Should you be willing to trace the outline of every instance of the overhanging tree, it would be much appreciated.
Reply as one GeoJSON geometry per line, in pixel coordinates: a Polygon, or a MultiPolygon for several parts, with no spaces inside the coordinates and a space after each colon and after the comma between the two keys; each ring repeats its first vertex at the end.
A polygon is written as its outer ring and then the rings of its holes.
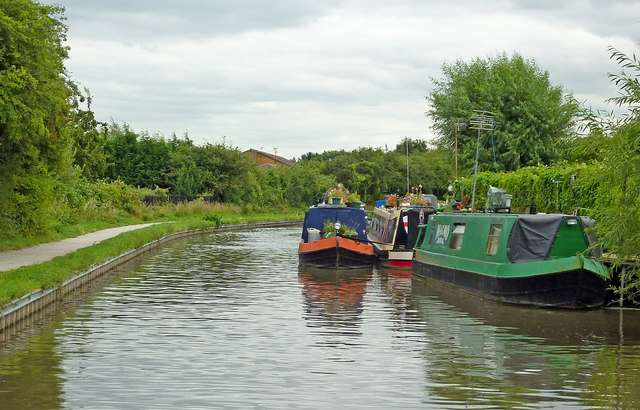
{"type": "Polygon", "coordinates": [[[640,168],[640,63],[635,56],[630,57],[614,48],[610,48],[611,58],[617,61],[623,69],[622,73],[609,75],[610,79],[619,87],[620,95],[608,100],[629,109],[622,121],[591,121],[591,134],[600,135],[600,150],[601,162],[598,177],[602,182],[596,196],[598,200],[593,209],[593,214],[597,221],[597,233],[604,247],[614,259],[614,268],[620,272],[620,283],[614,289],[620,297],[620,301],[629,300],[636,304],[640,303],[640,264],[638,257],[640,245],[640,168]]]}

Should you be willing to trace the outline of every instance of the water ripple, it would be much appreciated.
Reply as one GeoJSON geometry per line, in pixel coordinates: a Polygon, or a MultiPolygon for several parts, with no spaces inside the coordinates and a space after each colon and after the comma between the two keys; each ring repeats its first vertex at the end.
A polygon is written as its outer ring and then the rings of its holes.
{"type": "Polygon", "coordinates": [[[8,403],[30,403],[35,407],[100,408],[419,408],[503,408],[570,407],[608,408],[611,402],[618,407],[639,407],[640,336],[636,330],[639,316],[629,312],[623,321],[615,312],[550,312],[506,307],[430,283],[413,280],[407,273],[372,269],[360,271],[311,270],[298,267],[296,250],[299,237],[298,229],[280,228],[214,234],[176,242],[127,269],[83,303],[30,339],[0,351],[0,401],[8,403]],[[41,392],[46,402],[34,401],[33,388],[41,392]]]}

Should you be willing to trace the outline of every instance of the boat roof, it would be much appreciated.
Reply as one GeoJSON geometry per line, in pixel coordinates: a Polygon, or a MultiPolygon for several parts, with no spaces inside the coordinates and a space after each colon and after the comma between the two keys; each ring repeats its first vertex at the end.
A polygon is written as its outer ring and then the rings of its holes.
{"type": "MultiPolygon", "coordinates": [[[[453,212],[434,215],[432,224],[446,225],[465,224],[467,229],[479,243],[485,243],[491,224],[503,224],[508,237],[506,245],[506,255],[510,263],[519,263],[543,260],[548,258],[563,225],[563,221],[575,220],[579,222],[581,235],[584,235],[584,227],[589,225],[588,221],[583,217],[561,214],[526,214],[504,213],[479,213],[453,212]]],[[[591,242],[588,238],[584,237],[584,246],[591,242]]]]}
{"type": "Polygon", "coordinates": [[[505,212],[469,212],[463,211],[457,212],[441,212],[437,214],[439,218],[443,217],[452,218],[456,218],[461,220],[469,218],[480,218],[485,219],[490,218],[499,219],[501,218],[510,219],[551,220],[569,218],[580,219],[585,217],[562,214],[548,214],[544,213],[528,214],[505,212]]]}
{"type": "Polygon", "coordinates": [[[428,216],[437,213],[434,207],[425,207],[411,206],[413,207],[387,208],[378,208],[374,209],[374,225],[376,221],[377,216],[385,221],[382,226],[374,227],[369,232],[376,242],[384,242],[385,244],[397,246],[402,245],[410,249],[414,247],[419,233],[419,226],[426,223],[428,216]],[[396,222],[395,230],[390,237],[382,237],[386,229],[386,225],[389,220],[402,218],[406,216],[406,225],[400,221],[396,222]]]}

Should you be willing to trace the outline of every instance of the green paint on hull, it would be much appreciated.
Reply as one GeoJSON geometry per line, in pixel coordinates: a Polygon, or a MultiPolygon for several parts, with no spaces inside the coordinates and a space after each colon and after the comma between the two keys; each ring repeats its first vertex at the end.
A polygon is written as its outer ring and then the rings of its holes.
{"type": "Polygon", "coordinates": [[[580,269],[586,269],[600,275],[605,276],[607,271],[606,267],[581,255],[551,260],[518,264],[479,261],[471,259],[439,254],[418,249],[415,253],[413,261],[422,263],[471,272],[478,274],[502,278],[511,278],[528,277],[575,270],[580,269]]]}

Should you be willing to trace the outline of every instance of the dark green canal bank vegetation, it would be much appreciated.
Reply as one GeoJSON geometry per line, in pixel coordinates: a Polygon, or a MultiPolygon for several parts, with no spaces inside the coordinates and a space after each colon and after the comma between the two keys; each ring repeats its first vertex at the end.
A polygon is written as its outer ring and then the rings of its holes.
{"type": "MultiPolygon", "coordinates": [[[[640,244],[640,90],[638,61],[611,48],[611,57],[620,64],[621,74],[608,74],[621,93],[611,100],[627,112],[621,115],[594,112],[549,79],[549,73],[518,53],[444,64],[441,77],[433,79],[433,88],[427,94],[425,109],[433,122],[437,138],[431,142],[407,137],[395,146],[373,147],[305,154],[294,159],[292,167],[259,168],[254,158],[224,140],[222,130],[210,130],[213,143],[197,144],[186,135],[160,135],[131,129],[130,125],[100,122],[94,115],[90,91],[73,81],[65,66],[68,53],[63,7],[42,5],[30,0],[1,0],[0,5],[0,219],[0,249],[16,248],[113,226],[143,222],[174,221],[170,229],[208,227],[242,220],[301,219],[305,208],[317,202],[325,191],[341,182],[370,206],[389,193],[405,194],[410,186],[422,185],[422,191],[450,201],[470,196],[476,152],[480,171],[477,182],[476,204],[482,205],[489,185],[503,187],[514,196],[513,207],[521,210],[535,204],[539,212],[574,212],[596,218],[598,235],[624,278],[615,290],[637,304],[640,297],[640,270],[635,262],[640,244]],[[493,113],[496,127],[481,133],[469,126],[477,109],[493,113]],[[171,203],[169,196],[199,198],[186,203],[171,203]]],[[[61,278],[56,274],[34,287],[48,286],[61,278]]],[[[11,275],[2,274],[2,289],[11,275]]]]}

